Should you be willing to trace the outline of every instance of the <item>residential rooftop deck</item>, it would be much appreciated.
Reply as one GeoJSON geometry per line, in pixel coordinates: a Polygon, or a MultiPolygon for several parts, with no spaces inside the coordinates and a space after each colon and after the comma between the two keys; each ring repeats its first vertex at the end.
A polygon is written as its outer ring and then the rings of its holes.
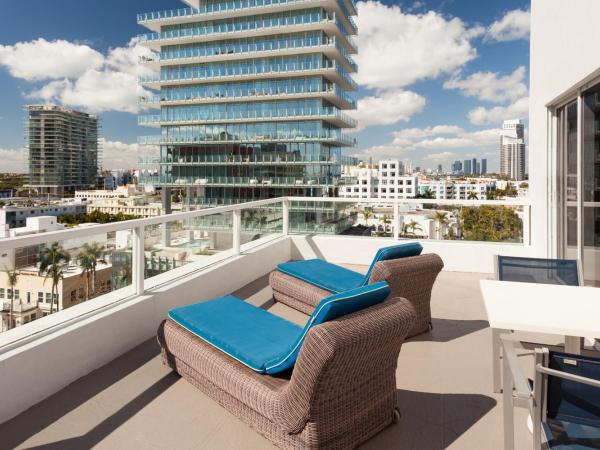
{"type": "MultiPolygon", "coordinates": [[[[106,449],[146,448],[151,449],[271,449],[273,445],[161,363],[158,345],[153,338],[83,378],[0,426],[0,448],[69,449],[93,448],[106,449]]],[[[432,306],[434,326],[432,332],[411,339],[402,347],[397,370],[398,396],[402,417],[399,424],[390,427],[363,445],[364,449],[498,449],[503,447],[502,404],[501,395],[492,393],[491,356],[491,337],[479,288],[479,280],[487,275],[467,273],[442,272],[434,288],[432,306]]],[[[306,316],[279,303],[273,304],[266,276],[234,293],[298,323],[303,323],[306,316]]],[[[526,410],[516,409],[516,449],[531,448],[531,436],[526,429],[526,410]]],[[[366,271],[366,267],[353,266],[355,270],[366,271]]]]}

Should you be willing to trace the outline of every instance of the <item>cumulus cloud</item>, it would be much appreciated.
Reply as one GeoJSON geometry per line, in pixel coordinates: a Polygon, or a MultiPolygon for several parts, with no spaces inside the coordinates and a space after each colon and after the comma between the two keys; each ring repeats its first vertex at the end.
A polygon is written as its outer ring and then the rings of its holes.
{"type": "Polygon", "coordinates": [[[359,53],[356,57],[359,67],[356,79],[362,85],[368,88],[379,90],[404,87],[420,80],[434,78],[442,74],[451,73],[476,57],[477,53],[471,43],[472,39],[483,34],[485,30],[480,27],[469,28],[458,18],[449,19],[433,11],[422,14],[412,14],[402,11],[399,6],[388,6],[376,1],[358,2],[358,24],[360,31],[358,37],[359,53]]]}
{"type": "Polygon", "coordinates": [[[0,46],[0,66],[6,67],[13,76],[30,81],[43,81],[47,82],[28,93],[27,97],[34,100],[57,103],[95,113],[114,111],[137,113],[139,109],[137,98],[149,94],[137,84],[137,76],[151,72],[148,68],[138,63],[139,56],[149,56],[152,51],[139,45],[137,39],[132,39],[126,46],[110,49],[106,56],[86,45],[60,40],[50,42],[42,39],[28,42],[21,42],[11,46],[0,46]]]}
{"type": "Polygon", "coordinates": [[[443,84],[444,89],[458,89],[465,95],[469,97],[475,97],[480,100],[498,103],[519,98],[527,95],[528,89],[525,83],[526,70],[524,66],[520,66],[515,71],[508,75],[503,76],[496,72],[477,72],[465,78],[455,77],[447,81],[443,84]]]}
{"type": "Polygon", "coordinates": [[[357,111],[351,112],[358,121],[358,128],[355,130],[360,130],[366,127],[376,125],[387,125],[403,121],[408,121],[413,115],[422,111],[426,103],[426,99],[422,96],[413,92],[400,89],[381,92],[373,96],[367,96],[358,100],[357,111]]]}
{"type": "Polygon", "coordinates": [[[495,123],[498,124],[509,119],[527,117],[529,112],[529,97],[524,97],[507,106],[499,106],[491,108],[479,107],[468,112],[470,122],[476,125],[483,125],[495,123]]]}
{"type": "Polygon", "coordinates": [[[0,166],[0,172],[5,173],[9,173],[14,172],[23,173],[27,171],[27,165],[26,150],[22,148],[20,149],[6,149],[0,148],[0,160],[2,163],[0,166]]]}
{"type": "Polygon", "coordinates": [[[124,143],[120,141],[114,141],[101,139],[101,143],[103,155],[103,169],[115,169],[139,167],[139,158],[142,156],[146,157],[158,155],[158,147],[152,146],[140,145],[136,143],[124,143]]]}
{"type": "Polygon", "coordinates": [[[74,78],[80,76],[90,69],[94,69],[103,65],[105,56],[86,45],[73,43],[63,40],[48,41],[41,38],[30,42],[20,42],[13,45],[0,45],[0,64],[6,67],[12,76],[30,81],[64,78],[74,78]]]}
{"type": "Polygon", "coordinates": [[[529,39],[530,31],[530,11],[518,9],[507,12],[500,20],[493,22],[487,30],[486,37],[488,40],[502,42],[524,39],[529,39]]]}
{"type": "Polygon", "coordinates": [[[357,156],[364,159],[372,158],[377,159],[396,157],[401,158],[408,157],[412,159],[424,159],[437,161],[455,159],[460,155],[465,156],[464,151],[469,149],[479,155],[485,151],[491,151],[497,147],[501,129],[495,128],[473,131],[468,131],[460,127],[452,125],[438,125],[422,128],[407,128],[392,133],[393,140],[387,144],[371,147],[358,152],[357,156]]]}

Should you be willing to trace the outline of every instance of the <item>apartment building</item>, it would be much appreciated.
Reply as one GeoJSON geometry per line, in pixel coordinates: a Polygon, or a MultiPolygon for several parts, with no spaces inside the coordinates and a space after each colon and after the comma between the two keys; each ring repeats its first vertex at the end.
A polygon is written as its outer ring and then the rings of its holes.
{"type": "Polygon", "coordinates": [[[99,153],[98,134],[99,124],[96,116],[76,111],[60,106],[42,105],[42,106],[27,106],[27,129],[26,134],[29,168],[29,180],[28,187],[40,194],[61,195],[71,193],[77,189],[88,188],[96,185],[99,162],[99,153]]]}
{"type": "Polygon", "coordinates": [[[15,204],[5,205],[0,208],[0,230],[8,226],[8,228],[16,228],[25,226],[28,218],[34,217],[49,216],[57,217],[69,214],[85,214],[88,210],[87,200],[79,199],[68,199],[70,200],[52,201],[39,201],[36,203],[30,203],[29,201],[13,202],[15,204]]]}
{"type": "Polygon", "coordinates": [[[84,201],[88,203],[87,209],[89,213],[96,211],[112,214],[119,214],[119,213],[144,217],[154,217],[162,214],[162,205],[160,201],[160,197],[152,190],[141,190],[135,185],[126,185],[113,190],[97,190],[75,191],[75,198],[84,201]]]}
{"type": "Polygon", "coordinates": [[[358,87],[349,75],[358,69],[351,55],[358,51],[351,36],[358,32],[352,16],[358,14],[351,0],[325,0],[321,2],[276,0],[241,1],[234,4],[226,1],[190,2],[191,8],[182,9],[177,15],[158,13],[139,14],[138,23],[154,32],[139,36],[141,43],[157,53],[143,62],[160,71],[159,75],[141,79],[142,86],[160,91],[155,97],[140,99],[145,105],[160,108],[160,114],[139,116],[139,124],[161,128],[161,135],[140,139],[141,143],[160,144],[159,176],[140,180],[164,187],[167,193],[173,186],[186,188],[186,201],[198,205],[226,204],[286,195],[305,196],[335,195],[335,186],[341,175],[341,147],[354,146],[354,139],[342,133],[342,129],[355,127],[355,120],[342,111],[356,108],[351,93],[358,87]]]}
{"type": "Polygon", "coordinates": [[[495,182],[490,180],[480,181],[476,179],[468,180],[464,181],[448,179],[444,180],[433,180],[420,178],[418,182],[418,191],[421,196],[429,196],[432,198],[442,200],[486,200],[488,192],[493,192],[496,188],[495,182]]]}
{"type": "Polygon", "coordinates": [[[370,168],[354,168],[350,170],[349,176],[343,177],[344,183],[339,190],[339,196],[345,198],[370,198],[393,199],[401,199],[414,198],[417,192],[417,177],[412,175],[404,175],[404,165],[402,161],[398,160],[381,160],[378,165],[378,169],[370,168]]]}
{"type": "Polygon", "coordinates": [[[518,181],[524,180],[526,171],[525,157],[524,125],[520,119],[503,121],[502,132],[500,139],[500,173],[507,176],[512,179],[518,181]]]}
{"type": "Polygon", "coordinates": [[[342,175],[342,184],[339,189],[339,196],[345,198],[378,198],[379,180],[379,169],[354,167],[348,170],[348,172],[342,175]]]}

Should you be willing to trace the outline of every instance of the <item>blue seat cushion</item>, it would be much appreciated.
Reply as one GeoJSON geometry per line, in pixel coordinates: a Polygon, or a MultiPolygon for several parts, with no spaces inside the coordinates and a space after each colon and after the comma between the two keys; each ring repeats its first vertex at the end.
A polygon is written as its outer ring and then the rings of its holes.
{"type": "Polygon", "coordinates": [[[318,259],[308,259],[310,260],[295,261],[279,264],[276,268],[281,272],[333,293],[339,293],[362,286],[364,282],[364,275],[337,265],[318,259]]]}
{"type": "Polygon", "coordinates": [[[274,374],[283,372],[293,367],[308,331],[313,327],[329,320],[364,309],[384,301],[391,291],[384,281],[352,290],[343,294],[332,295],[321,301],[303,328],[230,295],[216,299],[174,309],[169,312],[169,318],[196,336],[255,371],[261,373],[274,374]]]}
{"type": "Polygon", "coordinates": [[[549,448],[560,450],[573,450],[596,449],[600,449],[600,428],[562,420],[552,419],[548,419],[548,421],[543,423],[543,427],[547,440],[549,448]]]}
{"type": "Polygon", "coordinates": [[[312,259],[301,261],[296,261],[279,264],[276,268],[281,272],[333,293],[340,293],[361,286],[368,284],[373,268],[377,262],[412,256],[419,256],[424,248],[417,242],[410,242],[379,249],[376,254],[370,266],[366,275],[342,267],[319,259],[312,259]]]}

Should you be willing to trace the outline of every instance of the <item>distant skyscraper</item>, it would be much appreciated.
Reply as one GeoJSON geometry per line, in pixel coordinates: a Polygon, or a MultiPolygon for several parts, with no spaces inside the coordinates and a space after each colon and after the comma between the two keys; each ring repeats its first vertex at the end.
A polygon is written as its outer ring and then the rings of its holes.
{"type": "Polygon", "coordinates": [[[477,161],[475,167],[475,169],[474,174],[479,175],[482,173],[481,170],[481,166],[480,162],[477,161]]]}
{"type": "Polygon", "coordinates": [[[453,174],[458,174],[462,173],[463,169],[463,165],[461,161],[457,160],[452,164],[451,170],[453,174]]]}
{"type": "Polygon", "coordinates": [[[439,164],[437,169],[438,173],[442,173],[443,169],[441,164],[439,164]]]}
{"type": "Polygon", "coordinates": [[[481,161],[481,172],[480,172],[482,175],[487,174],[487,159],[483,158],[481,161]]]}
{"type": "Polygon", "coordinates": [[[524,131],[524,125],[520,119],[504,121],[500,142],[500,173],[518,181],[523,180],[525,175],[525,154],[524,131]]]}
{"type": "Polygon", "coordinates": [[[463,173],[466,175],[471,175],[472,173],[472,161],[470,160],[464,160],[463,165],[463,173]]]}
{"type": "Polygon", "coordinates": [[[29,186],[41,194],[62,195],[73,192],[78,189],[85,189],[96,186],[99,161],[98,130],[98,120],[96,116],[76,111],[60,106],[27,106],[28,116],[27,139],[29,174],[29,186]]]}

